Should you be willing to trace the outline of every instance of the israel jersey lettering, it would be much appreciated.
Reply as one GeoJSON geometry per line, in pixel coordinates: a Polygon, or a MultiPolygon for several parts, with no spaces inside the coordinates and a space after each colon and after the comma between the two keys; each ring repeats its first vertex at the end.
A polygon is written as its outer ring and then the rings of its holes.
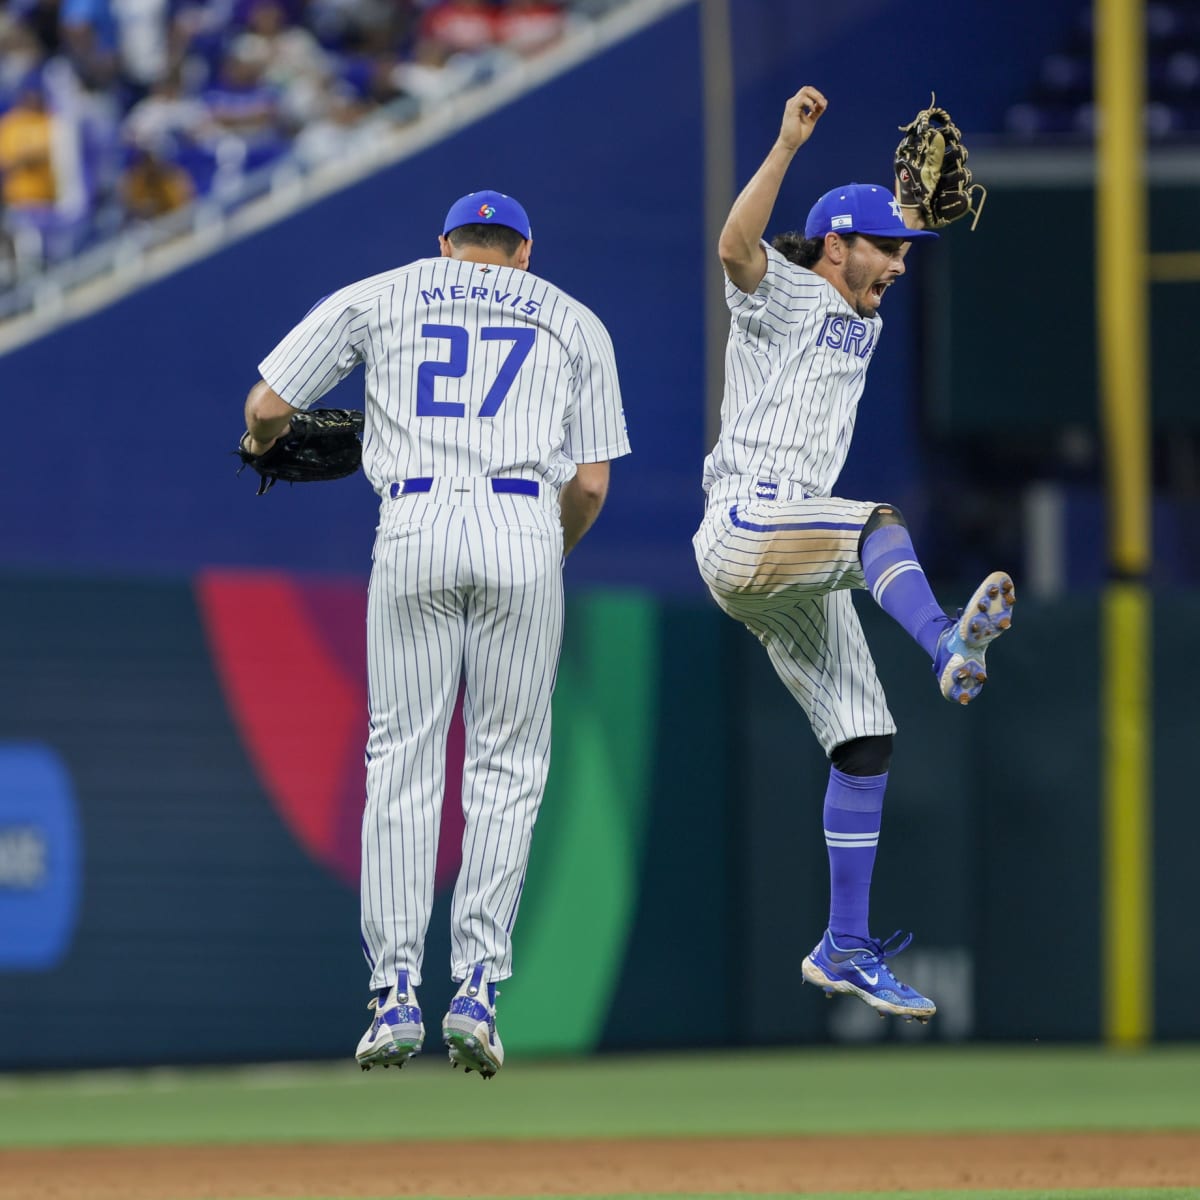
{"type": "Polygon", "coordinates": [[[558,488],[575,474],[575,464],[606,461],[629,453],[611,338],[592,311],[548,282],[520,269],[442,258],[420,260],[347,286],[318,303],[258,366],[262,377],[284,401],[305,410],[362,362],[366,375],[366,412],[362,467],[381,498],[394,481],[417,477],[516,475],[558,488]]]}
{"type": "Polygon", "coordinates": [[[810,496],[830,496],[846,459],[869,363],[880,338],[881,320],[860,318],[833,285],[812,271],[797,266],[764,241],[768,269],[756,292],[746,295],[727,279],[726,299],[732,315],[725,359],[725,384],[719,441],[704,463],[703,487],[707,492],[717,479],[741,475],[754,480],[790,480],[810,496]]]}

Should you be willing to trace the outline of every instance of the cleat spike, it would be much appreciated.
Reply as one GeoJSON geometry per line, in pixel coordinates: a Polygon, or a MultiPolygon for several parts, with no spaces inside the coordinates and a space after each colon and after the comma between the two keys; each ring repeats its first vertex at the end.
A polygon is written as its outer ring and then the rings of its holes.
{"type": "Polygon", "coordinates": [[[968,694],[964,693],[958,697],[958,703],[965,706],[965,705],[969,704],[971,698],[968,694]]]}

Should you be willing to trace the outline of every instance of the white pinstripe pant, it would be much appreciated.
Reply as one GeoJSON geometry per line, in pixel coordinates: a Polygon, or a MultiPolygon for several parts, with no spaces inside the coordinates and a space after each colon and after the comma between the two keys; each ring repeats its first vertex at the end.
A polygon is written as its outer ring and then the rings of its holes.
{"type": "Polygon", "coordinates": [[[545,786],[550,758],[551,699],[561,647],[563,611],[562,535],[556,494],[495,495],[488,479],[441,478],[426,493],[404,494],[383,504],[368,601],[368,662],[370,713],[366,802],[362,834],[362,934],[375,989],[390,986],[406,968],[415,987],[421,980],[424,942],[432,906],[438,835],[444,790],[446,737],[461,679],[465,679],[466,744],[462,791],[465,824],[463,859],[452,902],[452,977],[462,979],[475,962],[486,962],[489,981],[511,975],[511,936],[526,868],[532,831],[545,786]]]}
{"type": "Polygon", "coordinates": [[[858,555],[858,539],[875,503],[821,497],[765,500],[754,498],[754,481],[723,480],[714,485],[703,521],[693,540],[699,571],[721,609],[750,628],[765,647],[779,677],[802,706],[826,754],[839,744],[859,737],[894,733],[895,725],[851,599],[850,589],[866,587],[858,555]]]}

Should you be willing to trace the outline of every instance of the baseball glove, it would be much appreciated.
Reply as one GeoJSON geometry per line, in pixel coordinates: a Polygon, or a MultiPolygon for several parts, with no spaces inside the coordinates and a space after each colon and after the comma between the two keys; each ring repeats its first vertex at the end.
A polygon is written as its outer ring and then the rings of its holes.
{"type": "Polygon", "coordinates": [[[238,475],[245,466],[251,466],[261,477],[257,495],[264,495],[279,479],[291,483],[333,480],[353,474],[361,464],[362,447],[359,438],[364,426],[364,415],[362,411],[338,409],[317,409],[294,414],[287,429],[265,453],[255,456],[246,449],[248,433],[244,434],[236,451],[242,462],[238,475]]]}
{"type": "Polygon", "coordinates": [[[909,124],[899,127],[904,136],[896,148],[894,160],[898,199],[901,207],[918,209],[928,229],[939,229],[969,214],[973,216],[971,230],[976,227],[986,196],[986,189],[980,184],[973,183],[972,174],[966,164],[968,153],[960,131],[944,108],[937,107],[932,94],[930,106],[920,111],[909,124]]]}

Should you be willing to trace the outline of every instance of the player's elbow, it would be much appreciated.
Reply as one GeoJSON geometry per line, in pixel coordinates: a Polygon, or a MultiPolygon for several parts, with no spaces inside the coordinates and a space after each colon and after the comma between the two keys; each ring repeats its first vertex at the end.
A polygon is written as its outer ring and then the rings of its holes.
{"type": "Polygon", "coordinates": [[[285,401],[264,381],[260,380],[251,390],[247,397],[245,408],[245,414],[248,422],[252,420],[259,422],[277,420],[286,416],[290,418],[297,410],[285,401]]]}
{"type": "Polygon", "coordinates": [[[723,266],[727,273],[748,262],[749,256],[749,248],[743,239],[732,235],[727,231],[723,231],[718,242],[718,255],[723,266]]]}
{"type": "Polygon", "coordinates": [[[718,253],[726,275],[740,290],[748,294],[754,292],[766,273],[767,259],[760,243],[749,243],[727,232],[722,234],[718,244],[718,253]]]}
{"type": "Polygon", "coordinates": [[[269,441],[280,435],[288,426],[291,419],[299,410],[282,399],[268,384],[261,380],[250,392],[245,403],[244,416],[247,431],[258,441],[269,441]]]}
{"type": "Polygon", "coordinates": [[[570,483],[576,498],[590,509],[598,512],[606,498],[609,484],[610,470],[608,462],[579,464],[574,478],[570,483]]]}

